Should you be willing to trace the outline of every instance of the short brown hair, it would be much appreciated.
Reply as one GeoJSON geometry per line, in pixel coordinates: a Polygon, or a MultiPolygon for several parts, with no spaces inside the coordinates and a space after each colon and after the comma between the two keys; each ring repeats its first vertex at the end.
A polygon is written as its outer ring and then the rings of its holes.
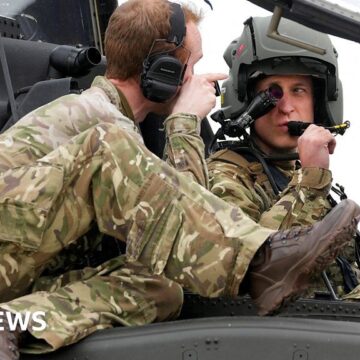
{"type": "MultiPolygon", "coordinates": [[[[107,65],[106,76],[109,78],[116,78],[121,80],[125,80],[129,78],[141,74],[143,63],[155,39],[166,39],[170,31],[170,20],[171,12],[170,3],[166,0],[128,0],[115,10],[110,19],[105,35],[105,54],[107,58],[107,65]]],[[[191,22],[198,24],[201,18],[200,13],[197,13],[188,7],[182,5],[186,23],[191,22]]],[[[175,51],[175,56],[183,62],[185,62],[187,57],[187,52],[181,47],[175,51]]],[[[159,51],[171,50],[176,45],[165,42],[155,49],[159,51]]],[[[184,41],[186,43],[186,35],[184,41]]]]}

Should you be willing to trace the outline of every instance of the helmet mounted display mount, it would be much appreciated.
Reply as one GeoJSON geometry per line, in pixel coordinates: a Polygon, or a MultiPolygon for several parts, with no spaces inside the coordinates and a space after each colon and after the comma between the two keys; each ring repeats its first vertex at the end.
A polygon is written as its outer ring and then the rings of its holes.
{"type": "Polygon", "coordinates": [[[267,33],[267,36],[271,38],[300,48],[322,55],[326,54],[326,49],[317,46],[313,46],[312,44],[300,41],[294,38],[292,38],[280,33],[278,29],[284,11],[282,7],[278,6],[275,6],[272,18],[271,19],[267,33]]]}

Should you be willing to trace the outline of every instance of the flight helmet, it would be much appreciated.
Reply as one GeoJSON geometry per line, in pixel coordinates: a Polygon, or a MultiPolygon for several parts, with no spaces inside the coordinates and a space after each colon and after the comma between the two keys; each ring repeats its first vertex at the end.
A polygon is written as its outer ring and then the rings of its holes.
{"type": "Polygon", "coordinates": [[[315,122],[327,126],[336,125],[342,123],[343,111],[343,101],[342,86],[338,74],[337,53],[328,35],[308,28],[290,20],[282,19],[279,25],[279,33],[316,46],[325,50],[325,54],[320,54],[291,45],[271,38],[266,35],[272,17],[254,17],[247,20],[244,24],[244,29],[242,35],[231,42],[224,53],[224,58],[229,68],[229,77],[222,85],[221,109],[223,119],[234,119],[244,112],[254,96],[254,84],[261,78],[268,75],[290,74],[295,75],[309,75],[313,78],[314,88],[314,116],[315,122]]]}

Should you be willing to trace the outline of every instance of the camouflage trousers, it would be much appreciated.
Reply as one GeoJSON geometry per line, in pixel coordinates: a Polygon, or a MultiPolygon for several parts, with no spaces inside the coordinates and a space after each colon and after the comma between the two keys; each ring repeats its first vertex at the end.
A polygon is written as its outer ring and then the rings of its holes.
{"type": "Polygon", "coordinates": [[[109,328],[116,325],[133,326],[174,319],[179,315],[183,300],[183,294],[181,286],[163,276],[150,274],[148,269],[137,262],[127,263],[124,256],[119,256],[104,263],[96,268],[87,268],[71,271],[57,278],[49,277],[42,277],[36,283],[35,292],[3,304],[0,307],[15,314],[21,314],[41,312],[46,323],[46,329],[34,331],[30,329],[36,323],[32,322],[29,325],[29,331],[33,336],[21,344],[21,351],[27,353],[39,353],[48,352],[76,342],[98,330],[109,328]]]}
{"type": "MultiPolygon", "coordinates": [[[[141,263],[148,274],[159,276],[164,275],[192,292],[211,297],[226,295],[235,296],[253,255],[273,231],[261,227],[246,217],[240,209],[229,205],[199,185],[177,172],[150,152],[134,135],[114,125],[102,124],[87,130],[34,163],[6,171],[0,178],[0,297],[2,301],[13,299],[27,292],[32,283],[37,279],[50,259],[65,247],[74,242],[88,230],[91,222],[95,219],[101,232],[126,242],[126,264],[141,263]]],[[[49,315],[52,319],[46,331],[38,333],[30,330],[34,337],[46,340],[54,348],[73,341],[65,340],[52,344],[50,333],[55,334],[65,327],[64,322],[57,322],[66,306],[52,298],[53,292],[32,294],[1,305],[15,312],[25,308],[32,308],[41,301],[40,309],[46,302],[52,311],[49,315]]],[[[86,282],[75,282],[60,288],[55,292],[65,302],[84,304],[90,315],[99,311],[93,306],[97,301],[97,295],[89,303],[89,294],[99,293],[90,291],[93,284],[86,282]],[[62,290],[72,285],[74,292],[71,296],[63,295],[62,290]]],[[[67,325],[76,329],[77,321],[84,322],[81,311],[75,314],[71,311],[67,325]]],[[[116,302],[110,291],[100,293],[105,296],[108,308],[114,309],[116,302]]],[[[172,296],[178,299],[179,290],[170,282],[177,294],[172,296]]]]}

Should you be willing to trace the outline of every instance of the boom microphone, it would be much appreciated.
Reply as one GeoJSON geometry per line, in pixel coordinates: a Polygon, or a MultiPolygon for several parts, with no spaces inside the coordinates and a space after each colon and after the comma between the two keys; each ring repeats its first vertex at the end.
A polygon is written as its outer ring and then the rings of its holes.
{"type": "MultiPolygon", "coordinates": [[[[312,124],[313,123],[309,123],[298,121],[291,121],[287,124],[288,128],[288,131],[291,136],[301,136],[304,132],[306,128],[312,124]]],[[[328,130],[332,133],[343,135],[345,132],[350,126],[350,121],[345,121],[345,122],[339,125],[337,125],[329,127],[316,124],[314,125],[319,126],[320,126],[328,130]]]]}

